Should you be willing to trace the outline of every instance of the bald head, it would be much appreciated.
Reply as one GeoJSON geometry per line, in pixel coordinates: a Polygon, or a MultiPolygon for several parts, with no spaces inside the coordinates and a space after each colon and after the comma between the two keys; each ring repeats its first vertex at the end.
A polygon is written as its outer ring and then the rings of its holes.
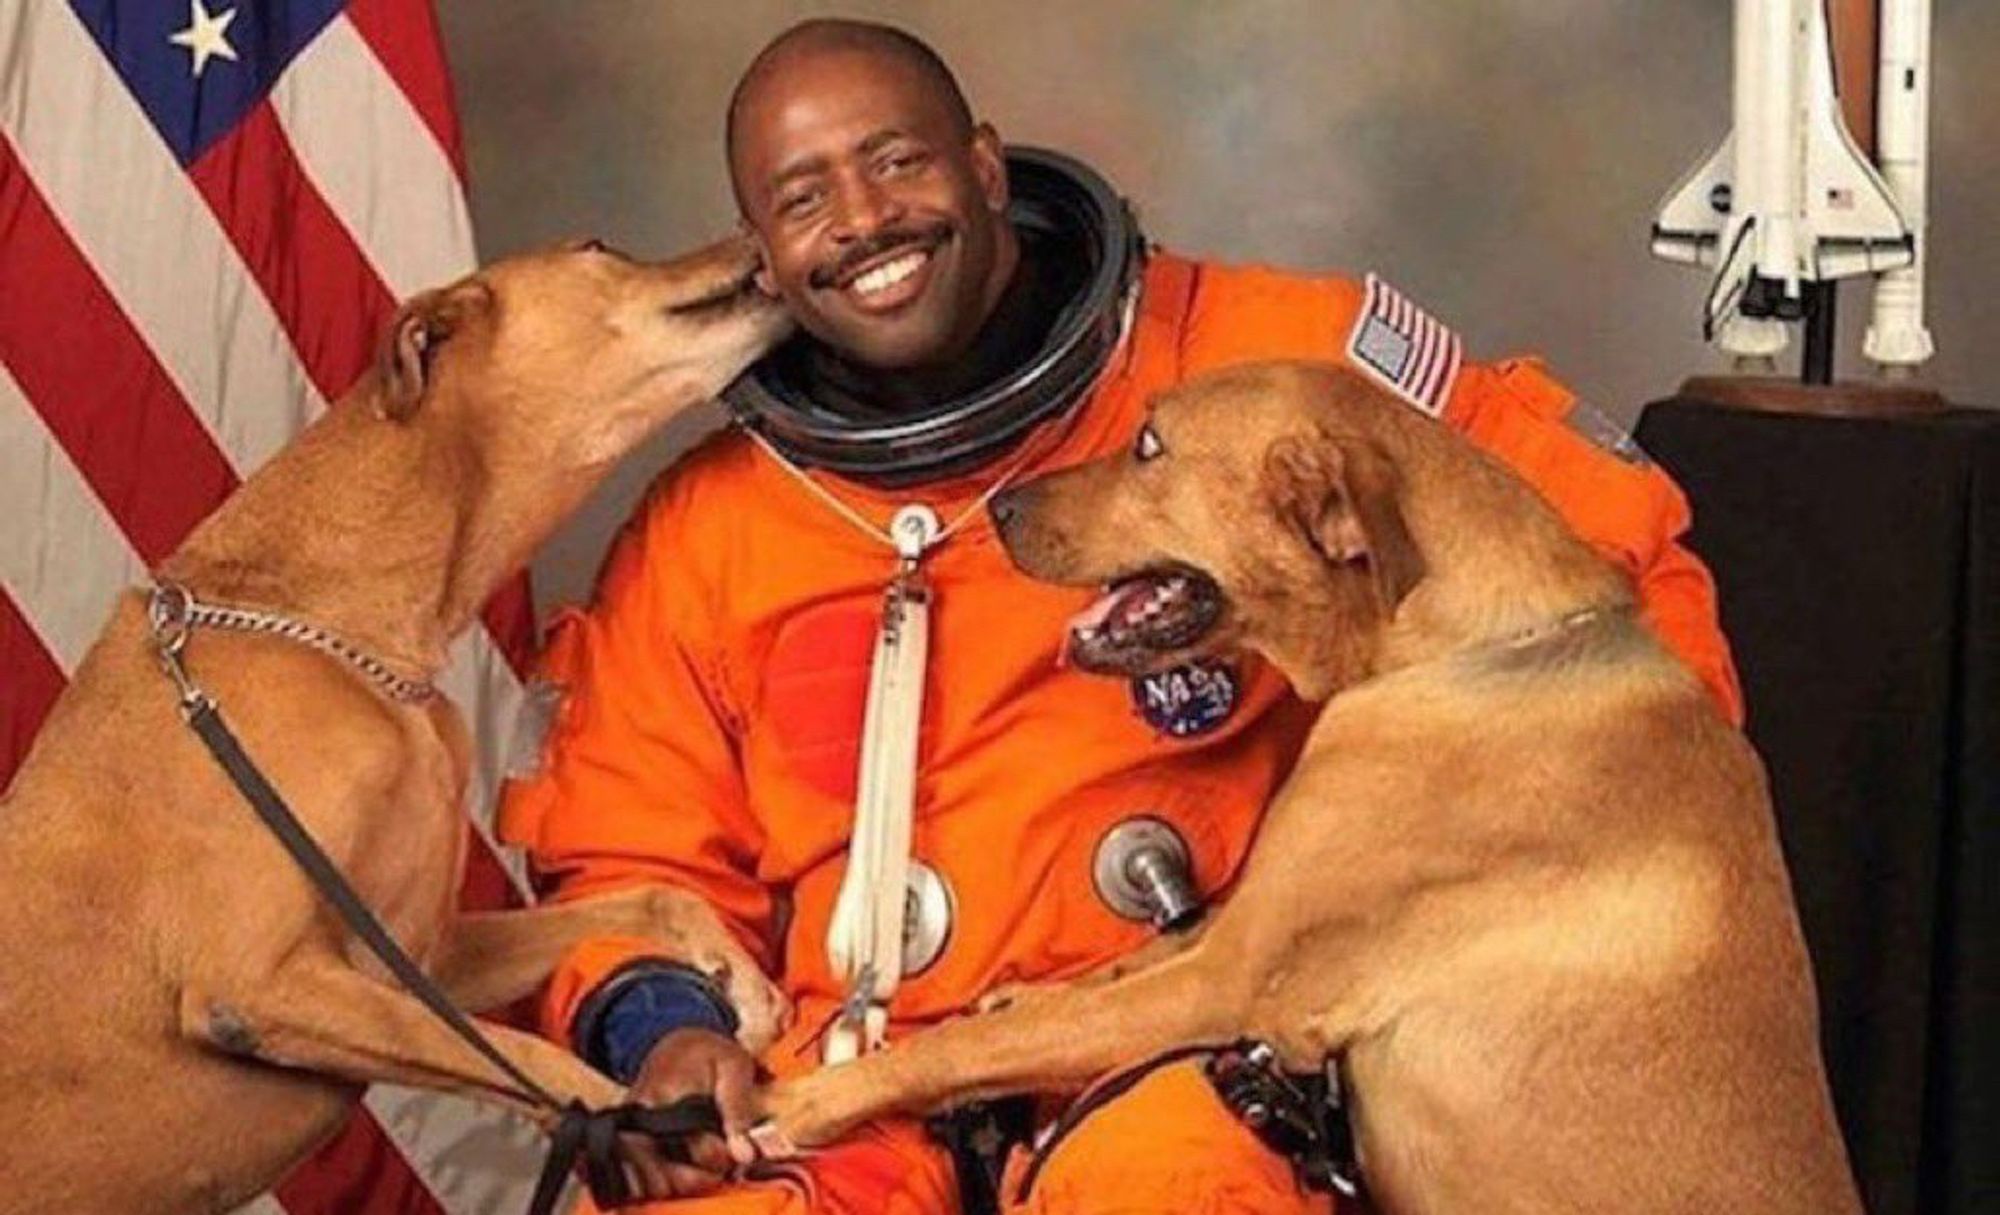
{"type": "Polygon", "coordinates": [[[744,113],[762,100],[768,86],[792,69],[824,56],[848,56],[860,61],[874,61],[880,70],[908,75],[944,111],[959,136],[970,138],[975,121],[961,88],[947,64],[927,43],[902,30],[885,24],[834,18],[805,20],[780,34],[764,47],[745,70],[731,95],[726,117],[725,146],[738,201],[742,202],[742,184],[738,174],[739,138],[744,113]]]}

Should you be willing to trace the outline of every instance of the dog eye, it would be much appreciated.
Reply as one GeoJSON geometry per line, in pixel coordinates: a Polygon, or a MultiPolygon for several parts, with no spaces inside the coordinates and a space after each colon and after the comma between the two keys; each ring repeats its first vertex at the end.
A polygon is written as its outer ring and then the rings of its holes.
{"type": "Polygon", "coordinates": [[[1147,462],[1165,453],[1164,445],[1153,427],[1148,423],[1141,426],[1136,438],[1133,456],[1139,462],[1147,462]]]}

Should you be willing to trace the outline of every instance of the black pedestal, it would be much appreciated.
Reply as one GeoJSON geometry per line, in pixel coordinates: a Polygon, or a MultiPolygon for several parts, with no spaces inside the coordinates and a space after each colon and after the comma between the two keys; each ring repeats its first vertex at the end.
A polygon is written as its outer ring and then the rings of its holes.
{"type": "Polygon", "coordinates": [[[1820,989],[1825,1049],[1838,1108],[1870,1211],[1876,1215],[2000,1213],[2000,412],[1961,410],[1888,420],[1743,412],[1678,398],[1647,407],[1636,437],[1685,487],[1696,512],[1691,544],[1715,573],[1749,708],[1749,733],[1765,760],[1820,989]]]}

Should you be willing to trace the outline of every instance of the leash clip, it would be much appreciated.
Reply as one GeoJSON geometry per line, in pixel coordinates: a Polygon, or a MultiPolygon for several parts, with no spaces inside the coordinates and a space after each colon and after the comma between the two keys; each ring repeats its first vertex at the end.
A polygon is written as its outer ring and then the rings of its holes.
{"type": "Polygon", "coordinates": [[[156,658],[164,671],[176,686],[180,711],[184,719],[191,720],[197,713],[214,707],[214,701],[192,679],[187,671],[181,655],[193,626],[194,598],[186,588],[162,579],[154,584],[147,604],[147,617],[156,658]]]}
{"type": "Polygon", "coordinates": [[[1330,1060],[1318,1076],[1293,1076],[1284,1071],[1275,1051],[1268,1043],[1246,1040],[1213,1056],[1205,1066],[1206,1076],[1222,1101],[1250,1131],[1271,1150],[1288,1159],[1306,1188],[1353,1198],[1360,1196],[1363,1184],[1336,1061],[1330,1060]]]}
{"type": "Polygon", "coordinates": [[[887,1024],[887,1004],[876,991],[876,968],[872,962],[864,965],[850,987],[830,1027],[823,1052],[823,1061],[829,1064],[846,1062],[880,1047],[885,1039],[887,1024]]]}

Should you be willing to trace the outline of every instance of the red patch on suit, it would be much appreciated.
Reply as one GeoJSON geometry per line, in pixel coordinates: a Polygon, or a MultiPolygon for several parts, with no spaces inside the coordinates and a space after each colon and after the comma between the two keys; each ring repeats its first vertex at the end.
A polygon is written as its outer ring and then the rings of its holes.
{"type": "Polygon", "coordinates": [[[872,598],[864,602],[849,601],[822,605],[796,613],[780,627],[767,659],[763,683],[763,717],[794,773],[830,796],[851,803],[855,792],[860,743],[880,605],[872,598]]]}

